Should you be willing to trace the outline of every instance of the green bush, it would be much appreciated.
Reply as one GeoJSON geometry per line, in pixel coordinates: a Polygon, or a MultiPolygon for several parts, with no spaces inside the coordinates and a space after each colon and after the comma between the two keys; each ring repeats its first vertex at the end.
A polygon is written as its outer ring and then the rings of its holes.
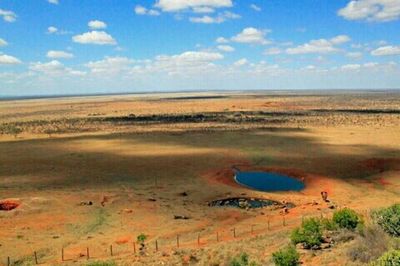
{"type": "Polygon", "coordinates": [[[301,227],[294,230],[293,231],[291,235],[291,240],[293,244],[303,243],[301,244],[303,244],[305,248],[311,248],[314,246],[320,246],[322,241],[322,226],[320,220],[313,218],[308,218],[310,219],[305,219],[302,223],[301,227]]]}
{"type": "Polygon", "coordinates": [[[372,215],[373,220],[387,233],[392,236],[396,237],[400,237],[400,204],[395,204],[390,207],[381,209],[373,212],[372,215]]]}
{"type": "Polygon", "coordinates": [[[241,255],[235,258],[231,261],[229,265],[232,266],[256,266],[258,265],[254,262],[249,262],[249,258],[248,254],[244,253],[241,254],[241,255]]]}
{"type": "Polygon", "coordinates": [[[350,230],[354,230],[358,225],[361,221],[359,217],[355,211],[348,208],[343,208],[345,209],[339,210],[334,212],[333,217],[333,221],[341,228],[349,229],[350,230]]]}
{"type": "Polygon", "coordinates": [[[289,246],[276,252],[272,254],[272,258],[275,265],[278,266],[296,266],[300,264],[299,261],[300,256],[295,247],[293,246],[289,246]]]}
{"type": "Polygon", "coordinates": [[[372,263],[373,266],[399,266],[400,264],[400,250],[392,250],[383,254],[376,262],[372,263]]]}

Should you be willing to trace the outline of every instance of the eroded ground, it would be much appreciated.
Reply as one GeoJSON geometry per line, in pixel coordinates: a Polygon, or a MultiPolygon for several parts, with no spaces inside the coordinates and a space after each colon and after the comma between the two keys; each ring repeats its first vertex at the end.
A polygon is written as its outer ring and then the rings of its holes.
{"type": "MultiPolygon", "coordinates": [[[[302,217],[328,215],[333,211],[327,207],[333,204],[338,207],[349,206],[365,214],[372,208],[390,205],[400,200],[400,96],[399,92],[369,93],[324,94],[318,93],[306,95],[296,94],[191,94],[139,95],[41,100],[5,101],[0,104],[0,197],[21,204],[11,211],[0,211],[0,263],[7,263],[7,257],[28,264],[33,262],[33,252],[37,251],[40,261],[51,265],[61,263],[61,248],[65,251],[66,264],[86,264],[86,247],[90,248],[90,259],[110,259],[110,245],[113,245],[113,260],[125,265],[179,265],[183,264],[224,265],[236,254],[245,251],[256,261],[269,265],[272,253],[287,243],[290,230],[301,222],[302,217]],[[244,169],[281,172],[305,180],[306,188],[303,192],[276,193],[260,193],[243,188],[234,183],[232,169],[234,165],[244,169]],[[237,196],[259,197],[296,203],[296,207],[283,217],[281,210],[264,209],[248,210],[208,207],[207,202],[220,198],[237,196]],[[147,256],[133,255],[133,243],[140,232],[148,235],[147,256]],[[320,191],[328,191],[331,204],[322,203],[320,191]],[[190,219],[174,219],[175,214],[190,219]],[[160,250],[155,252],[155,240],[160,250]],[[176,242],[179,234],[179,250],[176,242]]],[[[306,265],[348,265],[344,251],[339,247],[314,257],[305,253],[302,258],[306,265]]]]}

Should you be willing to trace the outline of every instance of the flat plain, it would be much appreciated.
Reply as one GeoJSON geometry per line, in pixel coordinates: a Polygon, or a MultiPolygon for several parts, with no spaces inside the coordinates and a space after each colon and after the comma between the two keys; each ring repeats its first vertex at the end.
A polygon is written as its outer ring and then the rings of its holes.
{"type": "MultiPolygon", "coordinates": [[[[304,217],[330,216],[334,208],[351,207],[364,216],[375,208],[388,206],[400,201],[400,91],[337,91],[330,93],[307,91],[294,92],[219,92],[144,94],[0,101],[0,199],[18,203],[18,207],[10,211],[0,211],[0,265],[7,263],[7,257],[21,265],[34,264],[34,251],[44,265],[79,265],[87,263],[87,248],[90,248],[90,260],[113,260],[122,265],[226,265],[232,257],[244,251],[254,260],[264,265],[271,264],[271,254],[289,242],[290,230],[299,225],[304,217]],[[244,170],[267,171],[282,173],[304,180],[306,187],[303,191],[270,193],[256,191],[240,186],[233,181],[233,166],[244,170]],[[262,198],[290,202],[296,206],[287,213],[275,208],[245,209],[227,207],[209,207],[208,202],[229,197],[262,198]],[[142,233],[147,235],[145,255],[134,252],[136,237],[142,233]],[[330,203],[322,202],[320,191],[327,191],[330,203]],[[61,262],[61,249],[65,260],[61,262]]],[[[345,251],[350,242],[327,250],[302,253],[302,261],[307,265],[352,265],[345,251]]]]}

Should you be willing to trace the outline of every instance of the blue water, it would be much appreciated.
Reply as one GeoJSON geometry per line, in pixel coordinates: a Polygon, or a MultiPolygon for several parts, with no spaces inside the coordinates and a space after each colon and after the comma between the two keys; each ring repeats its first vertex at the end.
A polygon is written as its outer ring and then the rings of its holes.
{"type": "Polygon", "coordinates": [[[256,190],[268,192],[279,191],[299,191],[305,188],[304,183],[294,178],[280,174],[264,172],[236,172],[235,178],[238,183],[245,186],[256,190]]]}

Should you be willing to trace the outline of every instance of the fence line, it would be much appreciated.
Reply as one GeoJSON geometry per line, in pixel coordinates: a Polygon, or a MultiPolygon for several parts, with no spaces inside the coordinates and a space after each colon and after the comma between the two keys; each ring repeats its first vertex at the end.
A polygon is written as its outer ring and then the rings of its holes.
{"type": "MultiPolygon", "coordinates": [[[[265,224],[250,224],[246,226],[238,226],[223,230],[219,230],[209,233],[193,232],[185,234],[178,234],[175,236],[155,238],[148,240],[145,245],[147,252],[152,252],[169,251],[184,248],[195,248],[201,246],[209,246],[218,244],[224,242],[230,242],[241,239],[261,236],[270,236],[276,233],[277,230],[282,230],[289,229],[294,226],[298,226],[306,217],[309,218],[311,217],[320,218],[319,216],[313,215],[302,216],[289,219],[289,216],[283,215],[280,222],[278,219],[271,220],[268,216],[265,224]]],[[[74,260],[84,259],[88,260],[93,259],[104,259],[115,256],[137,254],[136,242],[132,240],[130,248],[126,246],[122,249],[118,249],[116,245],[109,245],[108,248],[97,248],[86,246],[85,254],[79,251],[79,254],[73,253],[68,253],[67,247],[63,247],[55,254],[61,254],[61,258],[45,262],[42,256],[39,262],[37,250],[32,255],[32,259],[36,264],[43,263],[56,263],[74,260]],[[98,250],[102,250],[101,254],[98,250]]],[[[18,259],[8,256],[0,261],[0,265],[4,265],[13,266],[18,259]]],[[[323,214],[330,217],[331,212],[323,214]]],[[[321,218],[323,216],[321,211],[321,218]]]]}

